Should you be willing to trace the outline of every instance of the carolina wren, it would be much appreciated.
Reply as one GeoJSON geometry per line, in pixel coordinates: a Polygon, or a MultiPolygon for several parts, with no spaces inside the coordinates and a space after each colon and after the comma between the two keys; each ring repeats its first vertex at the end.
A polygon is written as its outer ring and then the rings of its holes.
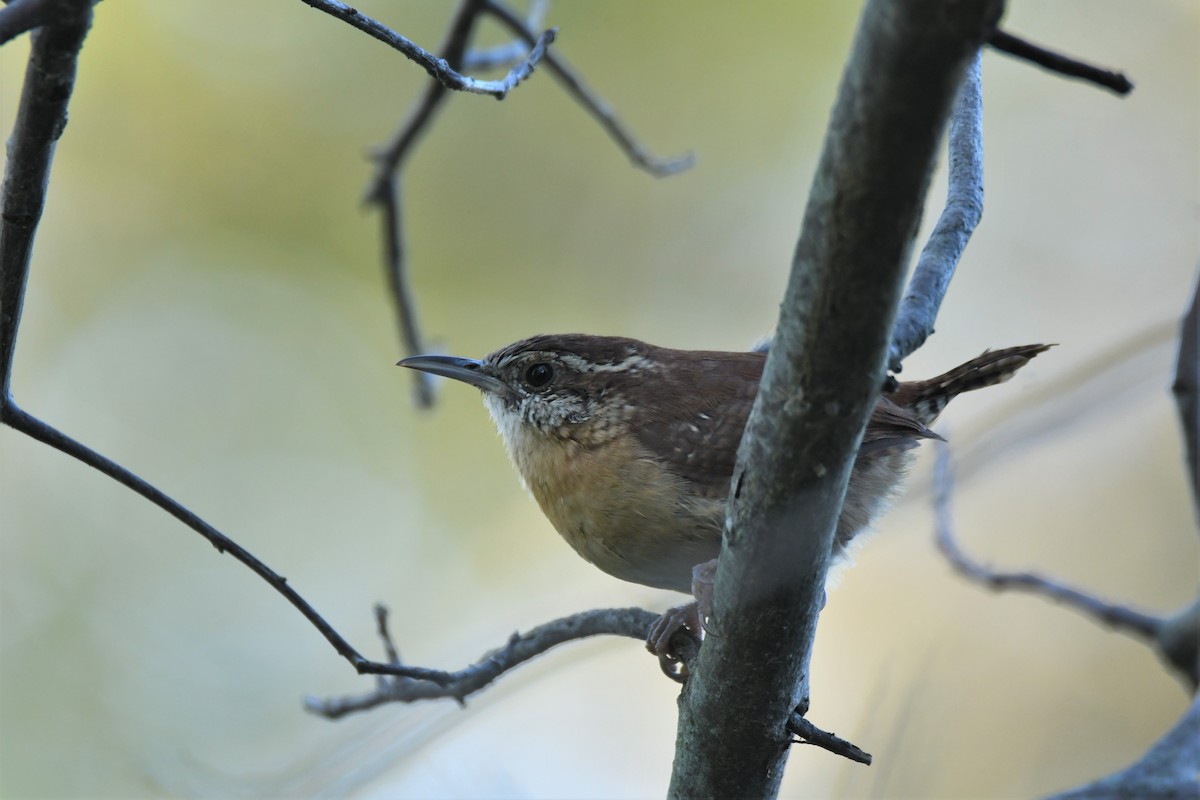
{"type": "MultiPolygon", "coordinates": [[[[536,336],[511,344],[479,360],[428,354],[404,359],[399,365],[458,380],[479,388],[521,478],[555,528],[582,557],[617,578],[654,587],[685,592],[693,591],[693,568],[715,559],[719,551],[727,498],[739,443],[757,392],[766,357],[764,353],[674,350],[627,338],[574,334],[536,336]]],[[[901,382],[877,400],[855,462],[833,544],[836,558],[856,534],[868,526],[900,484],[919,439],[942,438],[928,428],[954,395],[1002,382],[1048,346],[1039,344],[990,351],[930,381],[901,382]]],[[[657,635],[659,653],[667,644],[661,629],[657,635]]]]}

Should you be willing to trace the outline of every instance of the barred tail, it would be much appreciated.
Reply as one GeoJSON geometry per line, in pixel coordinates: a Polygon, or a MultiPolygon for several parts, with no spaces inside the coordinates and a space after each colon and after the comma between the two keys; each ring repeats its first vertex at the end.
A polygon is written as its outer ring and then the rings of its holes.
{"type": "Polygon", "coordinates": [[[1037,344],[1006,348],[994,351],[986,351],[979,356],[937,377],[923,381],[901,383],[895,394],[890,398],[899,405],[909,408],[923,424],[928,425],[935,420],[952,398],[962,393],[1004,382],[1035,356],[1049,349],[1052,345],[1037,344]]]}

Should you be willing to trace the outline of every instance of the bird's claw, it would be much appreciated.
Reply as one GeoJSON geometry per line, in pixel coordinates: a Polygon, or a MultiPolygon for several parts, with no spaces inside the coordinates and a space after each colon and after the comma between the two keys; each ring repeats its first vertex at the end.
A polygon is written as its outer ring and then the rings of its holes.
{"type": "Polygon", "coordinates": [[[647,638],[647,649],[660,658],[665,672],[674,677],[680,674],[686,675],[686,668],[682,668],[671,647],[671,638],[682,629],[689,631],[696,639],[703,640],[712,609],[714,581],[717,561],[713,560],[693,567],[692,591],[696,601],[671,608],[658,619],[652,627],[647,638]]]}

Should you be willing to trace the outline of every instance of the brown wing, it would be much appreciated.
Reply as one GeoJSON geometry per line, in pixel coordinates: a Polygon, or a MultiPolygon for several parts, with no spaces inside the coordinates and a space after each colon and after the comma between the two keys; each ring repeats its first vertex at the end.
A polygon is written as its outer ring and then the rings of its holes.
{"type": "Polygon", "coordinates": [[[858,455],[892,447],[907,449],[917,446],[919,439],[944,439],[921,422],[911,410],[902,407],[882,396],[877,402],[868,422],[858,455]]]}
{"type": "Polygon", "coordinates": [[[757,391],[765,356],[760,354],[709,352],[687,354],[681,359],[671,359],[671,351],[665,351],[661,357],[673,361],[669,376],[658,370],[647,372],[645,380],[653,384],[642,387],[660,400],[653,409],[645,409],[638,417],[638,437],[651,456],[664,462],[673,472],[692,483],[695,492],[704,497],[719,499],[726,496],[736,460],[737,449],[757,391]]]}
{"type": "MultiPolygon", "coordinates": [[[[638,435],[651,456],[665,462],[673,472],[691,482],[699,495],[718,499],[726,496],[735,464],[738,447],[756,394],[765,358],[762,354],[714,353],[674,361],[671,377],[655,371],[646,375],[645,380],[654,382],[644,388],[662,401],[653,409],[642,409],[638,435]]],[[[910,411],[885,397],[879,399],[868,423],[859,454],[890,448],[908,449],[917,445],[920,439],[942,439],[910,411]]]]}

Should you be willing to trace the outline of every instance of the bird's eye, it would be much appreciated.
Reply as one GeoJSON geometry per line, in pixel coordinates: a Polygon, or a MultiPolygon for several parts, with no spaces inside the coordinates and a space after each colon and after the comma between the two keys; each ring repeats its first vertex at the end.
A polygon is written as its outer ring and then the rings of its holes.
{"type": "Polygon", "coordinates": [[[540,388],[550,383],[554,376],[554,370],[552,366],[546,363],[540,362],[532,365],[526,370],[525,377],[528,384],[535,388],[540,388]]]}

